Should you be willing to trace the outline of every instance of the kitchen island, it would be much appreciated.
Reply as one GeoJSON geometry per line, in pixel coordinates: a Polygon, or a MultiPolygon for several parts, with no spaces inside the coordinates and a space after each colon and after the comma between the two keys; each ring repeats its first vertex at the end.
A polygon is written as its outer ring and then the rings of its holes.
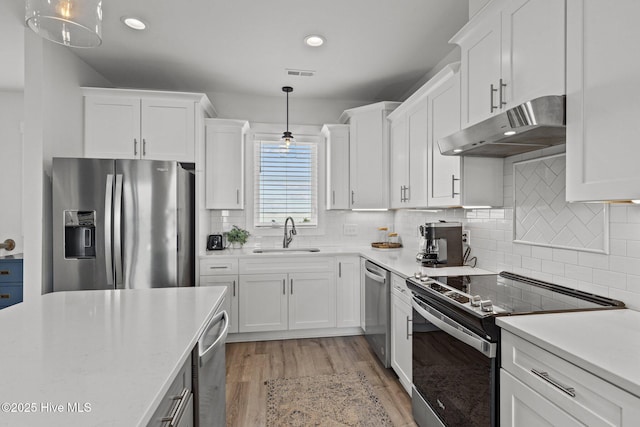
{"type": "Polygon", "coordinates": [[[0,406],[0,426],[145,426],[193,349],[199,337],[225,296],[226,289],[222,287],[178,288],[60,292],[44,295],[38,300],[15,305],[0,312],[0,327],[2,331],[0,358],[0,406]]]}

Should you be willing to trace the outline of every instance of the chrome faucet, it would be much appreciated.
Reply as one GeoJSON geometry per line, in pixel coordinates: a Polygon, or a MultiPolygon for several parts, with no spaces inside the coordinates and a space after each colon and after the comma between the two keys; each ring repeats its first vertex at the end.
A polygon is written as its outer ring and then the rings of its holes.
{"type": "Polygon", "coordinates": [[[294,221],[292,217],[287,217],[285,221],[284,227],[284,231],[283,248],[288,248],[293,238],[292,236],[297,234],[294,221]],[[287,225],[289,221],[290,219],[291,221],[292,227],[288,234],[287,232],[287,225]]]}

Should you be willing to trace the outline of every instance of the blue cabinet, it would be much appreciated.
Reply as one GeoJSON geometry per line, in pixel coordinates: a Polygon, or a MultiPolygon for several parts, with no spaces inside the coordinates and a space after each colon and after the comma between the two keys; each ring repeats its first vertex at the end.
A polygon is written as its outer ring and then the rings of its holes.
{"type": "Polygon", "coordinates": [[[0,257],[0,309],[10,306],[23,301],[23,259],[19,256],[0,257]]]}

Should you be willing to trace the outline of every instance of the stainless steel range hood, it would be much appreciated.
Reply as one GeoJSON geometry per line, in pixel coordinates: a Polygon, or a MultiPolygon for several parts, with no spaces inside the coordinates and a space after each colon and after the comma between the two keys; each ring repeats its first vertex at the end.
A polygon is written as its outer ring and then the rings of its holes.
{"type": "Polygon", "coordinates": [[[565,96],[544,96],[505,111],[490,118],[437,141],[442,155],[454,155],[484,157],[505,157],[566,143],[565,96]]]}

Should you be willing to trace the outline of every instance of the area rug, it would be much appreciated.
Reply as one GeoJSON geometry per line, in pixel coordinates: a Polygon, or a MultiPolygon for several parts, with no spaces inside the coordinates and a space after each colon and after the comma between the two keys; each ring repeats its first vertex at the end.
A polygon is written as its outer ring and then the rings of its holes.
{"type": "Polygon", "coordinates": [[[267,381],[267,426],[393,426],[387,413],[362,372],[347,372],[338,374],[294,378],[276,379],[267,381]]]}

